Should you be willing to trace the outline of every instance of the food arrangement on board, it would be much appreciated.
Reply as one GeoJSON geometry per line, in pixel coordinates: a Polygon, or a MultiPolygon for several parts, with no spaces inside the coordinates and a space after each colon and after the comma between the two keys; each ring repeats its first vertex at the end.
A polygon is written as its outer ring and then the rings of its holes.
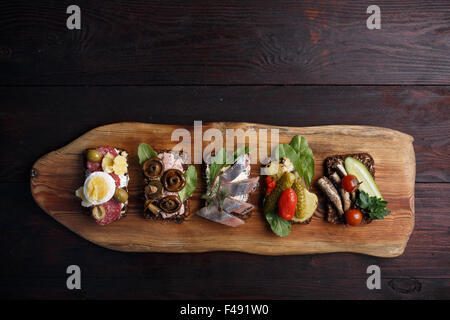
{"type": "Polygon", "coordinates": [[[128,208],[128,188],[129,178],[128,171],[127,152],[110,146],[102,146],[95,149],[87,149],[84,159],[86,168],[84,185],[76,190],[75,194],[82,200],[81,205],[88,209],[90,216],[100,225],[106,225],[125,216],[128,208]]]}
{"type": "Polygon", "coordinates": [[[356,154],[340,155],[331,156],[325,159],[324,163],[326,175],[317,180],[318,185],[327,198],[327,206],[326,219],[329,223],[336,224],[346,224],[352,226],[369,223],[376,219],[382,219],[391,212],[386,209],[387,202],[383,198],[374,180],[375,174],[375,165],[374,160],[370,154],[366,153],[360,153],[356,154]]]}
{"type": "MultiPolygon", "coordinates": [[[[310,224],[319,204],[319,197],[310,189],[315,184],[325,197],[326,214],[325,219],[328,223],[352,226],[369,223],[375,219],[382,219],[390,212],[375,182],[375,165],[373,157],[367,153],[360,153],[328,156],[324,162],[324,175],[313,183],[314,173],[314,154],[307,141],[304,137],[298,135],[293,137],[289,144],[280,144],[275,148],[271,158],[265,159],[261,167],[261,176],[251,176],[251,160],[249,147],[243,146],[233,151],[227,151],[224,147],[211,157],[205,168],[206,191],[202,196],[205,205],[194,213],[198,216],[229,227],[242,226],[251,216],[257,204],[249,203],[249,196],[259,187],[259,180],[263,181],[264,195],[262,201],[262,212],[273,233],[281,237],[288,236],[294,225],[305,225],[310,224]]],[[[195,166],[188,164],[182,153],[162,150],[157,152],[148,144],[140,143],[137,152],[144,182],[143,199],[144,203],[143,218],[183,223],[191,214],[189,200],[197,186],[197,171],[195,166]]],[[[95,149],[87,149],[85,156],[85,183],[74,193],[82,200],[81,205],[89,209],[90,216],[100,225],[106,225],[125,216],[128,208],[128,185],[129,181],[127,151],[109,146],[102,146],[95,149]]]]}
{"type": "Polygon", "coordinates": [[[226,149],[221,149],[206,167],[205,174],[207,185],[207,190],[202,198],[205,199],[206,206],[195,212],[197,215],[214,222],[234,227],[244,224],[246,219],[250,218],[254,205],[247,202],[249,196],[258,186],[258,177],[250,178],[251,165],[251,161],[248,148],[245,147],[237,149],[232,155],[227,155],[226,149]]]}
{"type": "Polygon", "coordinates": [[[180,223],[184,221],[190,214],[188,199],[195,190],[197,182],[197,173],[194,165],[186,166],[182,155],[167,151],[162,151],[158,153],[152,149],[151,145],[140,143],[138,150],[138,154],[144,177],[144,195],[145,199],[144,206],[144,217],[163,220],[170,220],[180,223]]]}
{"type": "Polygon", "coordinates": [[[289,144],[279,144],[275,150],[275,159],[265,164],[262,169],[263,174],[265,175],[266,193],[263,199],[263,209],[266,219],[274,233],[279,236],[286,236],[290,234],[292,224],[309,224],[318,204],[318,199],[316,195],[308,190],[314,175],[314,157],[306,139],[300,136],[294,136],[289,144]]]}

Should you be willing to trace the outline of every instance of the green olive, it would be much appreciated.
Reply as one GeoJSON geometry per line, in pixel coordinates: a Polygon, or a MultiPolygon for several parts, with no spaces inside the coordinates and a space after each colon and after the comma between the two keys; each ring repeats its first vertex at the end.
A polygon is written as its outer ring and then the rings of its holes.
{"type": "Polygon", "coordinates": [[[94,149],[89,149],[87,153],[87,160],[91,162],[99,162],[102,158],[102,154],[98,151],[94,149]]]}
{"type": "Polygon", "coordinates": [[[124,189],[120,188],[116,188],[114,196],[114,199],[119,202],[124,203],[128,200],[128,194],[124,189]]]}
{"type": "Polygon", "coordinates": [[[92,216],[98,221],[103,219],[106,215],[106,210],[103,206],[99,205],[92,208],[92,216]]]}

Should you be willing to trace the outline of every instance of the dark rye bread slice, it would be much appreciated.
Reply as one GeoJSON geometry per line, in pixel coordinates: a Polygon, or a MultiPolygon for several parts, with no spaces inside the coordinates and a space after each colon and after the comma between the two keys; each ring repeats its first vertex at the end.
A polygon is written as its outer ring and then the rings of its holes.
{"type": "MultiPolygon", "coordinates": [[[[189,201],[187,198],[183,203],[185,211],[182,215],[175,215],[171,217],[165,218],[160,215],[156,215],[149,210],[146,210],[145,205],[144,208],[144,218],[147,219],[162,221],[169,221],[173,222],[180,223],[184,222],[185,219],[189,217],[191,213],[190,210],[189,201]]],[[[152,180],[144,176],[144,190],[148,183],[148,182],[152,180]]],[[[184,164],[184,162],[182,163],[183,171],[185,172],[189,166],[188,164],[184,164]]],[[[172,151],[166,150],[162,150],[158,152],[158,155],[162,153],[168,153],[172,151]]],[[[144,201],[148,199],[146,197],[145,194],[145,190],[144,192],[144,201]]],[[[183,157],[183,153],[180,153],[179,157],[183,157]]]]}
{"type": "MultiPolygon", "coordinates": [[[[363,164],[368,170],[375,180],[375,165],[373,157],[367,153],[357,153],[355,154],[335,155],[328,157],[324,161],[324,169],[328,178],[335,170],[335,165],[340,162],[342,163],[348,157],[352,157],[362,162],[363,164]]],[[[327,210],[326,219],[328,223],[335,224],[345,224],[345,221],[337,214],[336,210],[329,200],[327,200],[326,208],[327,210]]],[[[373,221],[372,220],[367,213],[362,210],[363,218],[361,224],[367,224],[373,221]]],[[[356,207],[353,203],[351,209],[356,207]]]]}

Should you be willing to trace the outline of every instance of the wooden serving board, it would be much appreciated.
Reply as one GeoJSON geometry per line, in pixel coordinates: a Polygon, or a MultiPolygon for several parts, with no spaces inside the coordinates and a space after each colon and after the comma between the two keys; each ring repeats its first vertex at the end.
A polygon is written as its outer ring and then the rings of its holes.
{"type": "MultiPolygon", "coordinates": [[[[31,190],[34,198],[41,208],[59,222],[82,237],[101,246],[120,251],[170,252],[238,251],[269,255],[306,254],[334,252],[354,252],[383,257],[393,257],[402,255],[414,226],[414,204],[415,156],[411,136],[386,128],[358,126],[279,127],[249,123],[213,123],[203,124],[203,132],[210,128],[217,128],[223,132],[227,129],[276,129],[280,130],[279,143],[289,143],[293,135],[302,135],[307,139],[315,157],[315,180],[322,176],[324,160],[328,155],[367,152],[374,156],[377,183],[392,213],[384,219],[357,227],[327,224],[323,219],[324,206],[322,200],[310,224],[306,225],[294,225],[290,236],[281,238],[274,235],[266,222],[259,205],[263,194],[259,189],[252,194],[249,201],[257,206],[251,218],[243,225],[235,229],[208,221],[193,214],[182,224],[149,220],[142,218],[143,196],[143,181],[137,155],[137,148],[140,142],[148,143],[156,150],[170,150],[179,142],[171,142],[171,135],[174,129],[184,128],[190,131],[193,138],[193,126],[182,126],[136,123],[117,123],[93,129],[68,145],[44,156],[35,163],[31,172],[31,190]],[[130,204],[128,214],[125,218],[103,227],[84,214],[79,199],[75,197],[74,191],[83,184],[84,176],[82,154],[85,149],[108,145],[129,150],[130,192],[130,204]]],[[[195,211],[203,205],[201,195],[205,190],[202,166],[197,164],[199,179],[197,188],[190,201],[191,210],[195,211]]],[[[252,165],[252,177],[259,173],[259,165],[252,165]]],[[[203,147],[210,143],[205,141],[203,147]]],[[[320,193],[313,187],[314,192],[320,193]]]]}

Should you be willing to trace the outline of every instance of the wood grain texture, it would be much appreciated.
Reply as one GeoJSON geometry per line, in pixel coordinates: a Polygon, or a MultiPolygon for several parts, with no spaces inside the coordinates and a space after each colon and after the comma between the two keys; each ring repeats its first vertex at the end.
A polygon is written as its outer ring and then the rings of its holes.
{"type": "Polygon", "coordinates": [[[193,1],[127,1],[81,0],[76,2],[82,9],[82,30],[69,32],[66,27],[66,8],[72,2],[51,0],[29,1],[3,1],[0,7],[0,64],[3,76],[0,81],[4,85],[63,85],[198,84],[449,84],[450,76],[450,3],[446,0],[408,0],[400,1],[378,0],[382,15],[382,30],[367,30],[366,25],[368,3],[364,1],[262,1],[258,0],[244,1],[197,0],[193,1]]]}
{"type": "MultiPolygon", "coordinates": [[[[375,158],[377,182],[392,212],[384,221],[376,221],[369,225],[355,228],[331,225],[321,220],[319,212],[310,225],[296,226],[289,237],[279,238],[272,234],[258,210],[252,219],[240,228],[229,228],[194,216],[181,225],[143,220],[141,215],[142,201],[138,200],[143,188],[135,151],[140,141],[148,142],[157,150],[172,148],[177,142],[170,143],[171,133],[177,126],[136,123],[119,123],[96,128],[65,147],[40,158],[33,167],[31,182],[32,193],[41,208],[74,232],[95,243],[113,249],[123,251],[199,252],[223,250],[240,251],[263,254],[297,254],[335,252],[355,252],[386,257],[393,257],[402,254],[414,226],[414,196],[415,158],[411,137],[393,130],[372,127],[340,126],[308,127],[304,128],[276,127],[246,123],[215,123],[204,125],[204,130],[211,127],[218,128],[225,133],[225,129],[251,128],[258,129],[276,128],[280,129],[280,142],[288,142],[296,133],[306,137],[315,155],[316,178],[322,174],[323,159],[328,155],[367,151],[375,158]],[[82,183],[82,164],[80,156],[83,150],[102,144],[113,145],[130,151],[130,208],[128,217],[101,229],[86,216],[80,214],[80,205],[73,193],[82,183]]],[[[201,206],[200,195],[204,191],[200,186],[191,200],[192,209],[196,210],[201,206]]],[[[249,199],[256,205],[261,199],[257,192],[249,199]]],[[[258,172],[258,166],[253,166],[253,174],[258,172]]]]}

